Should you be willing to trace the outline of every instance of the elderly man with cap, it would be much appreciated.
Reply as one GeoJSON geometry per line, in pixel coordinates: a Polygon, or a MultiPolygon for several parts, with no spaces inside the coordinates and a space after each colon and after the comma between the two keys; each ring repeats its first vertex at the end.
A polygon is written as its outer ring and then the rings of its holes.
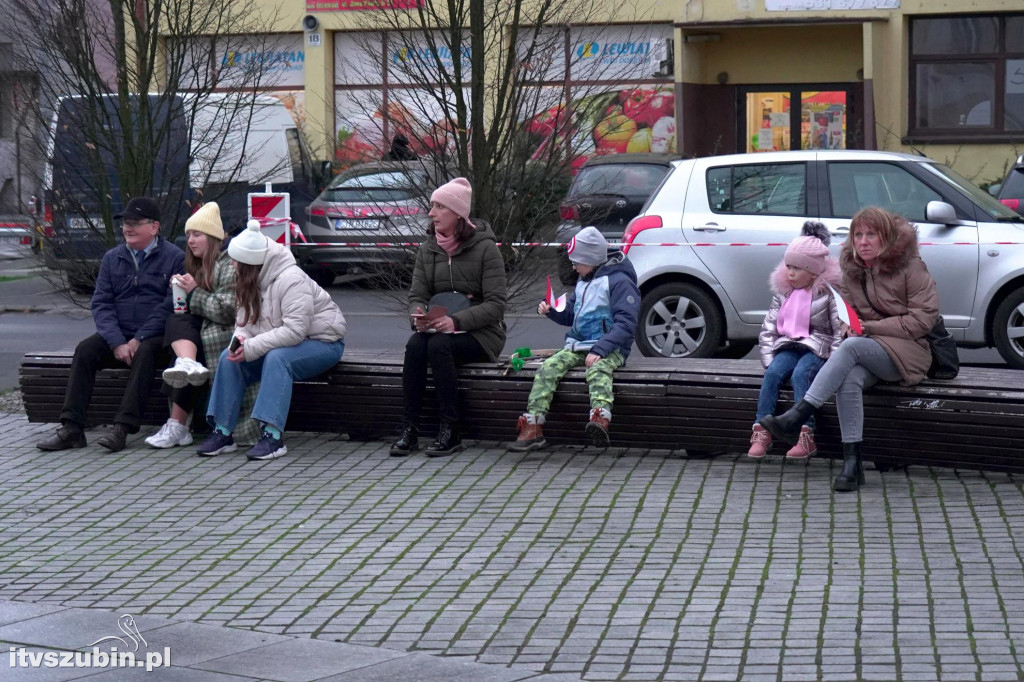
{"type": "Polygon", "coordinates": [[[541,429],[558,384],[569,370],[585,364],[590,398],[590,410],[585,432],[595,446],[604,447],[610,445],[609,432],[613,399],[612,372],[624,364],[630,352],[637,323],[640,298],[634,267],[620,250],[609,254],[608,243],[596,227],[589,226],[582,229],[567,245],[568,256],[579,276],[575,290],[561,310],[555,309],[545,300],[538,305],[538,313],[570,328],[566,335],[564,348],[545,361],[535,376],[525,413],[518,420],[518,439],[507,446],[510,451],[525,452],[547,446],[541,429]]]}
{"type": "Polygon", "coordinates": [[[92,397],[96,374],[100,369],[129,366],[129,380],[111,431],[97,440],[98,444],[113,452],[123,449],[129,434],[138,432],[144,407],[148,398],[157,367],[166,363],[163,347],[163,334],[165,322],[172,309],[169,284],[171,276],[183,272],[184,252],[159,235],[159,208],[152,198],[135,196],[115,218],[122,221],[124,242],[104,253],[91,304],[97,333],[79,343],[73,358],[68,386],[61,414],[61,426],[54,435],[36,444],[40,450],[55,451],[87,446],[84,431],[87,407],[92,397]]]}

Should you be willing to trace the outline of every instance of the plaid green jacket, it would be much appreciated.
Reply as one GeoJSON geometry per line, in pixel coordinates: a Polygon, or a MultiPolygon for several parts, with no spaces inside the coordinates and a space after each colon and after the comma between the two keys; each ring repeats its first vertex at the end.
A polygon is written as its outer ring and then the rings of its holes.
{"type": "MultiPolygon", "coordinates": [[[[204,318],[201,333],[206,364],[211,373],[211,382],[222,352],[230,342],[234,327],[237,308],[235,290],[236,270],[225,248],[216,262],[213,273],[212,292],[196,286],[189,300],[189,312],[204,318]]],[[[233,436],[237,442],[253,442],[259,438],[259,426],[249,418],[259,387],[258,382],[249,386],[244,395],[241,410],[242,416],[233,436]]]]}

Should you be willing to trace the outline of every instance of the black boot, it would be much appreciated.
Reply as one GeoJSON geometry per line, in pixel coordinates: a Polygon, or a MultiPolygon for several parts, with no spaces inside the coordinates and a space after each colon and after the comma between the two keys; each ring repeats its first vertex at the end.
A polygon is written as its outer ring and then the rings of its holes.
{"type": "Polygon", "coordinates": [[[849,443],[842,444],[844,458],[842,468],[840,472],[835,479],[833,486],[834,491],[841,492],[849,492],[858,490],[865,480],[864,476],[861,446],[861,442],[849,443]]]}
{"type": "Polygon", "coordinates": [[[456,425],[451,423],[441,422],[437,438],[431,445],[426,448],[426,455],[429,457],[438,457],[450,455],[463,449],[456,425]]]}
{"type": "Polygon", "coordinates": [[[801,427],[817,408],[805,400],[801,400],[790,409],[781,415],[768,415],[757,422],[771,434],[774,439],[785,441],[792,446],[798,442],[801,427]]]}
{"type": "Polygon", "coordinates": [[[390,456],[406,456],[419,449],[418,438],[418,428],[412,424],[406,424],[403,428],[400,436],[391,447],[390,452],[390,456]]]}

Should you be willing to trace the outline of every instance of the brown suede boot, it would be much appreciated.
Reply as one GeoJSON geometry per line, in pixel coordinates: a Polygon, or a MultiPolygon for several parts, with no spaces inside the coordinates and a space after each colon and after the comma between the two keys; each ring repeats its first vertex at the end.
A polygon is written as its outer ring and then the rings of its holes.
{"type": "Polygon", "coordinates": [[[544,448],[547,444],[542,432],[542,427],[544,420],[544,415],[535,415],[527,413],[520,416],[517,423],[518,438],[507,446],[507,450],[513,452],[526,452],[544,448]]]}

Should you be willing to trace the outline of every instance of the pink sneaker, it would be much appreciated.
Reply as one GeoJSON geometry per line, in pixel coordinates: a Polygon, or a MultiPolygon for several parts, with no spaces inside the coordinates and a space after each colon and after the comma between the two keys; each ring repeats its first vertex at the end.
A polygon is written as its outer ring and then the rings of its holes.
{"type": "Polygon", "coordinates": [[[787,459],[805,459],[816,454],[816,446],[813,432],[808,426],[802,426],[797,443],[786,454],[787,459]]]}
{"type": "Polygon", "coordinates": [[[750,441],[751,444],[747,454],[749,457],[759,459],[765,456],[772,443],[772,437],[770,433],[758,424],[754,424],[750,441]]]}

